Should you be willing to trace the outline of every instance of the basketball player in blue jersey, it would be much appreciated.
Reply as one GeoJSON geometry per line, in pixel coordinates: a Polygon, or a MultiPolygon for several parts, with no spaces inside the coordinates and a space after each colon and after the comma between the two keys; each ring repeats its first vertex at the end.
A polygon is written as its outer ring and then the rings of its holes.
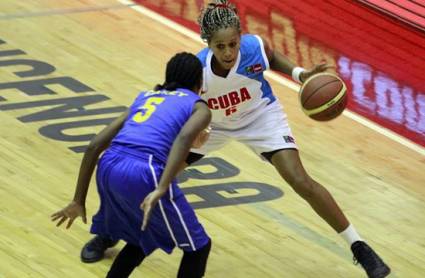
{"type": "Polygon", "coordinates": [[[276,70],[293,77],[296,81],[300,82],[317,73],[324,71],[329,67],[325,64],[320,64],[309,70],[297,67],[284,56],[271,49],[261,37],[249,34],[241,35],[240,21],[235,8],[226,0],[217,0],[207,5],[203,10],[198,20],[201,31],[201,37],[209,46],[197,54],[203,65],[204,72],[203,89],[204,93],[202,97],[206,100],[212,112],[211,132],[208,142],[198,150],[193,150],[187,159],[187,163],[192,163],[206,154],[221,147],[232,139],[245,144],[261,157],[269,161],[276,169],[282,177],[302,198],[308,202],[318,215],[322,218],[348,242],[354,255],[355,260],[363,266],[369,277],[379,278],[387,276],[390,272],[389,268],[371,248],[360,237],[353,226],[347,219],[329,192],[321,185],[307,174],[301,162],[295,141],[288,124],[287,118],[280,105],[273,94],[269,83],[264,79],[263,72],[268,69],[276,70]]]}
{"type": "Polygon", "coordinates": [[[207,137],[203,132],[207,127],[211,119],[211,113],[205,103],[198,95],[202,82],[202,65],[195,55],[187,53],[178,53],[167,63],[165,84],[156,86],[155,90],[140,93],[127,112],[114,121],[92,140],[83,158],[73,201],[63,209],[52,215],[52,221],[58,221],[57,227],[68,219],[67,229],[71,226],[76,217],[81,216],[86,224],[85,201],[89,184],[96,163],[101,153],[106,149],[99,161],[96,176],[101,203],[99,211],[93,218],[91,232],[98,235],[98,238],[108,239],[111,245],[121,238],[126,244],[114,261],[106,277],[128,277],[144,258],[159,248],[170,254],[175,245],[184,251],[177,277],[184,278],[198,278],[204,276],[208,257],[211,246],[211,241],[182,192],[177,185],[175,178],[194,143],[200,147],[207,137]]]}

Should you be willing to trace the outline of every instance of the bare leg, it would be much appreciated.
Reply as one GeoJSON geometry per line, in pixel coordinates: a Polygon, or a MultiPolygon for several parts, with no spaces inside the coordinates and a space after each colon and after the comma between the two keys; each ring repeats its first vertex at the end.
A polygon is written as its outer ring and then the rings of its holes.
{"type": "Polygon", "coordinates": [[[327,222],[335,231],[339,233],[345,230],[349,226],[349,222],[329,192],[320,184],[312,179],[306,172],[302,164],[297,150],[289,149],[287,150],[282,150],[274,154],[271,159],[272,163],[283,178],[295,191],[299,195],[305,200],[306,200],[319,216],[327,222]]]}

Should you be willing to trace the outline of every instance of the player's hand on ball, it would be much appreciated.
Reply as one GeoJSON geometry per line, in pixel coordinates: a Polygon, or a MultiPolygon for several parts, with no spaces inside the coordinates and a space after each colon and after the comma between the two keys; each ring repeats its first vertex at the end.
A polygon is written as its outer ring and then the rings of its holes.
{"type": "Polygon", "coordinates": [[[208,127],[207,128],[202,131],[201,131],[192,144],[192,147],[195,148],[200,148],[206,143],[209,138],[210,133],[211,129],[212,128],[208,127]]]}
{"type": "Polygon", "coordinates": [[[55,222],[59,219],[58,223],[55,225],[58,227],[64,222],[68,219],[69,219],[66,228],[69,229],[73,223],[75,219],[79,216],[81,216],[83,221],[85,224],[87,223],[85,206],[74,201],[71,202],[71,203],[61,210],[51,215],[51,220],[55,222]]]}
{"type": "Polygon", "coordinates": [[[300,79],[303,83],[304,82],[310,77],[318,73],[324,72],[329,69],[332,68],[334,68],[334,66],[331,66],[326,63],[321,63],[316,65],[312,68],[312,69],[304,71],[300,73],[300,79]]]}

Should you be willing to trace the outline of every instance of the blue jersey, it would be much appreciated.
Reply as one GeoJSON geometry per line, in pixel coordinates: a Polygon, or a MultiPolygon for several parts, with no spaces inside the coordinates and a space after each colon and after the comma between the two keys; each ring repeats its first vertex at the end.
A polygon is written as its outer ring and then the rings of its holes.
{"type": "Polygon", "coordinates": [[[129,115],[120,131],[115,137],[112,142],[112,147],[117,145],[124,146],[133,150],[153,155],[155,159],[165,163],[169,154],[172,144],[183,126],[192,114],[195,103],[201,100],[198,95],[189,90],[183,89],[178,89],[175,91],[165,91],[167,90],[141,92],[134,102],[131,106],[129,115]]]}
{"type": "Polygon", "coordinates": [[[176,246],[185,251],[191,252],[200,249],[209,242],[209,238],[202,226],[198,221],[193,209],[178,186],[176,180],[172,181],[167,191],[152,211],[150,220],[146,230],[142,232],[143,214],[140,209],[140,205],[149,193],[156,189],[161,178],[172,144],[183,126],[191,116],[196,102],[201,98],[191,91],[179,88],[175,91],[149,91],[140,93],[130,108],[130,112],[122,128],[113,140],[111,146],[102,156],[98,163],[96,178],[101,203],[99,211],[93,217],[91,232],[115,240],[121,239],[132,245],[140,246],[146,256],[159,247],[169,254],[176,246]]]}

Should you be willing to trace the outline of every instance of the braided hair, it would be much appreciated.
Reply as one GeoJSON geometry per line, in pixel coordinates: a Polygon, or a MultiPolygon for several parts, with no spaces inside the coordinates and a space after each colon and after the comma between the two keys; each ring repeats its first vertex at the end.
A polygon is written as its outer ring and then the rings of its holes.
{"type": "Polygon", "coordinates": [[[210,2],[205,8],[201,10],[201,14],[198,18],[198,24],[200,25],[200,29],[201,37],[204,41],[209,42],[215,32],[221,29],[232,27],[236,28],[240,33],[241,31],[240,20],[237,14],[237,10],[234,5],[230,3],[226,0],[213,0],[213,2],[210,2]]]}
{"type": "Polygon", "coordinates": [[[155,90],[162,90],[164,89],[170,91],[176,90],[178,88],[192,89],[196,86],[200,87],[202,82],[203,72],[202,65],[199,59],[194,55],[190,53],[186,52],[178,53],[169,60],[166,67],[166,75],[164,84],[160,85],[161,84],[156,85],[155,90]]]}

